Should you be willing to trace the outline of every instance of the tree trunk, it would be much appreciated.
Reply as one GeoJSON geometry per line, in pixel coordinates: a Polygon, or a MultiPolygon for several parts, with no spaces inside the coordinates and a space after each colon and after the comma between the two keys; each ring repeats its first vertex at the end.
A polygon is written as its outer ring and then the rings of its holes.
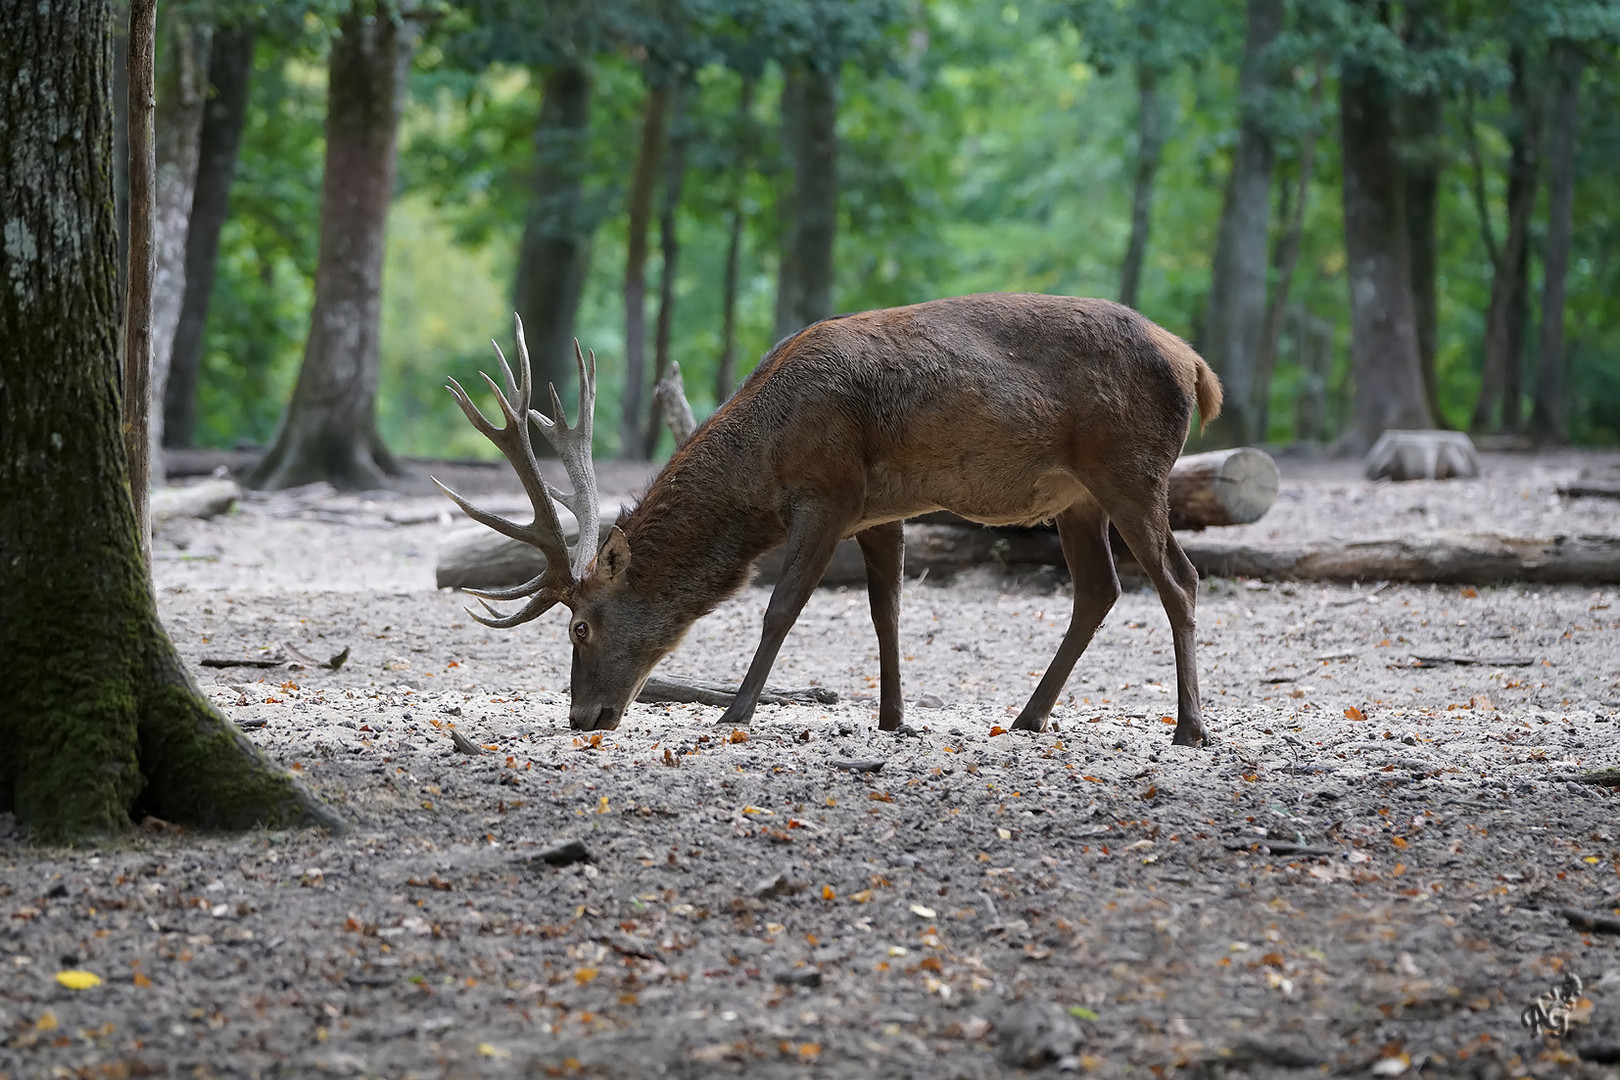
{"type": "Polygon", "coordinates": [[[1158,83],[1159,73],[1148,63],[1138,63],[1137,78],[1139,100],[1138,141],[1130,236],[1121,271],[1119,302],[1129,307],[1137,307],[1141,273],[1149,236],[1154,183],[1168,128],[1166,109],[1158,83]]]}
{"type": "Polygon", "coordinates": [[[113,77],[113,151],[112,166],[115,208],[115,220],[118,237],[118,295],[120,304],[127,288],[128,256],[129,145],[128,140],[128,26],[129,8],[127,3],[117,2],[115,6],[113,77]]]}
{"type": "MultiPolygon", "coordinates": [[[[653,384],[657,387],[669,370],[672,327],[675,306],[675,287],[678,270],[679,242],[677,230],[679,208],[686,164],[687,135],[684,110],[685,89],[682,82],[676,82],[671,91],[671,117],[668,152],[665,162],[665,191],[660,217],[660,243],[661,257],[659,305],[655,328],[653,384]]],[[[650,460],[655,453],[661,429],[662,409],[655,393],[652,400],[647,421],[644,456],[650,460]]]]}
{"type": "MultiPolygon", "coordinates": [[[[514,286],[514,307],[523,319],[526,340],[530,343],[536,385],[555,384],[560,390],[574,385],[575,377],[571,340],[589,266],[594,219],[585,209],[584,176],[586,165],[585,143],[589,124],[591,84],[590,70],[577,61],[561,61],[546,71],[543,81],[543,101],[536,128],[532,196],[519,250],[514,286]]],[[[537,451],[549,452],[549,442],[537,441],[537,451]]]]}
{"type": "Polygon", "coordinates": [[[1266,98],[1272,81],[1263,54],[1281,31],[1284,14],[1283,0],[1248,0],[1248,24],[1240,86],[1241,127],[1218,228],[1210,294],[1202,345],[1203,355],[1222,380],[1225,396],[1222,411],[1214,422],[1209,441],[1216,445],[1242,445],[1256,440],[1259,409],[1256,392],[1267,296],[1267,249],[1273,156],[1272,140],[1266,124],[1266,98]]]}
{"type": "Polygon", "coordinates": [[[156,270],[153,287],[151,413],[153,483],[161,483],[167,384],[175,338],[185,297],[188,233],[199,163],[200,137],[208,91],[212,26],[205,14],[184,5],[167,4],[157,56],[156,164],[155,221],[156,270]]]}
{"type": "Polygon", "coordinates": [[[1538,107],[1530,91],[1528,64],[1522,45],[1510,48],[1512,129],[1509,133],[1511,150],[1508,192],[1508,228],[1500,250],[1496,253],[1490,300],[1487,311],[1484,374],[1470,427],[1477,432],[1493,426],[1493,416],[1499,399],[1502,411],[1495,426],[1507,431],[1518,428],[1521,397],[1519,372],[1522,361],[1524,329],[1527,320],[1528,234],[1535,201],[1538,168],[1539,124],[1538,107]]]}
{"type": "Polygon", "coordinates": [[[404,28],[385,0],[358,4],[342,17],[330,57],[325,166],[319,248],[310,333],[295,389],[270,450],[247,478],[251,486],[275,490],[325,480],[344,490],[376,488],[401,471],[382,443],[376,425],[381,286],[387,213],[394,186],[397,129],[411,49],[404,28]]]}
{"type": "MultiPolygon", "coordinates": [[[[1290,215],[1276,246],[1274,257],[1275,285],[1267,305],[1256,366],[1256,440],[1264,441],[1269,427],[1270,390],[1279,350],[1284,316],[1302,244],[1304,221],[1314,168],[1317,132],[1313,123],[1305,132],[1299,151],[1299,172],[1290,215]]],[[[1318,57],[1312,95],[1314,111],[1319,115],[1321,111],[1325,63],[1318,57]]]]}
{"type": "Polygon", "coordinates": [[[1351,59],[1346,60],[1340,78],[1344,217],[1352,331],[1351,369],[1355,384],[1353,417],[1343,445],[1353,452],[1363,452],[1382,431],[1391,428],[1429,428],[1434,425],[1423,390],[1418,354],[1400,164],[1392,115],[1396,97],[1387,79],[1375,68],[1351,59]]]}
{"type": "Polygon", "coordinates": [[[1437,355],[1438,300],[1437,287],[1438,258],[1437,229],[1441,166],[1439,142],[1444,100],[1436,90],[1406,97],[1403,112],[1403,135],[1407,148],[1404,165],[1406,224],[1410,254],[1415,327],[1421,375],[1426,403],[1435,420],[1441,419],[1436,367],[1437,355]]]}
{"type": "Polygon", "coordinates": [[[626,313],[625,382],[621,401],[620,456],[627,459],[640,456],[643,450],[640,423],[643,384],[646,379],[645,347],[646,343],[645,311],[646,297],[645,268],[648,252],[647,233],[652,211],[653,194],[663,148],[670,93],[669,85],[663,84],[649,88],[644,112],[639,150],[633,173],[627,208],[627,247],[624,292],[626,313]]]}
{"type": "Polygon", "coordinates": [[[722,287],[722,344],[716,371],[715,400],[717,406],[730,396],[735,379],[736,325],[736,309],[741,252],[745,219],[742,207],[744,182],[748,165],[748,143],[746,135],[755,84],[753,78],[743,78],[738,107],[739,134],[727,209],[728,227],[728,241],[722,287]]]}
{"type": "Polygon", "coordinates": [[[1534,402],[1530,423],[1531,434],[1540,442],[1560,442],[1566,437],[1567,409],[1564,387],[1564,320],[1567,278],[1572,242],[1573,201],[1576,178],[1576,135],[1582,60],[1579,48],[1560,40],[1551,49],[1556,82],[1552,113],[1553,123],[1549,165],[1549,200],[1547,230],[1543,250],[1544,280],[1534,402]]]}
{"type": "Polygon", "coordinates": [[[196,180],[186,237],[184,297],[174,339],[164,397],[163,437],[166,448],[189,447],[194,443],[197,388],[220,233],[228,214],[228,202],[245,121],[256,34],[255,24],[247,22],[216,27],[210,47],[208,77],[211,90],[205,105],[198,145],[196,180]]]}
{"type": "Polygon", "coordinates": [[[136,539],[116,390],[119,344],[115,223],[111,171],[111,4],[106,0],[59,0],[51,5],[9,5],[3,23],[7,47],[0,53],[0,201],[7,215],[8,288],[0,293],[0,394],[7,422],[0,426],[0,504],[29,512],[0,514],[0,660],[9,672],[27,672],[0,699],[0,807],[43,838],[63,838],[127,826],[133,811],[202,827],[286,826],[336,821],[213,709],[192,685],[160,623],[136,539]],[[53,132],[75,133],[65,144],[53,132]]]}
{"type": "Polygon", "coordinates": [[[796,221],[795,199],[797,182],[795,151],[804,97],[805,75],[802,69],[793,68],[784,73],[779,109],[780,138],[785,164],[777,189],[778,268],[774,318],[774,339],[779,341],[803,326],[796,319],[799,290],[794,252],[796,221]]]}
{"type": "Polygon", "coordinates": [[[832,295],[838,199],[836,126],[838,85],[837,72],[826,73],[810,68],[803,73],[801,98],[796,109],[791,154],[793,169],[793,227],[790,236],[792,290],[788,312],[789,332],[833,315],[832,295]]]}
{"type": "Polygon", "coordinates": [[[156,271],[156,247],[154,239],[155,161],[153,123],[156,20],[154,0],[134,0],[130,7],[126,64],[128,168],[128,267],[125,275],[124,332],[120,379],[123,435],[139,557],[145,565],[150,555],[151,535],[149,511],[152,449],[152,322],[153,284],[156,271]]]}

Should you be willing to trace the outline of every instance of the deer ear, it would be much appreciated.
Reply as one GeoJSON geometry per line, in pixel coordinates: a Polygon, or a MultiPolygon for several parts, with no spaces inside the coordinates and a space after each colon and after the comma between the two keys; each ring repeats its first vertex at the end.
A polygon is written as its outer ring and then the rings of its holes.
{"type": "Polygon", "coordinates": [[[607,581],[616,582],[622,579],[630,564],[631,554],[627,539],[619,527],[614,526],[596,556],[596,574],[602,575],[607,581]]]}

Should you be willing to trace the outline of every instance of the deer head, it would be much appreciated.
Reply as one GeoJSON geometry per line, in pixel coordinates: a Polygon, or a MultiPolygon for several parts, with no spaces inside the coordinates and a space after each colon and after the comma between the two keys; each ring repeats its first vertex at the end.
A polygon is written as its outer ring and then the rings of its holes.
{"type": "Polygon", "coordinates": [[[580,730],[615,728],[655,664],[669,649],[655,623],[637,617],[641,606],[630,597],[628,587],[629,547],[623,533],[615,526],[599,548],[600,508],[591,450],[596,370],[594,350],[587,359],[574,342],[581,391],[578,420],[570,426],[555,386],[548,387],[553,408],[550,418],[531,408],[531,365],[520,317],[515,327],[519,370],[516,378],[498,344],[493,343],[504,378],[504,389],[486,374],[480,373],[497,399],[506,423],[496,428],[453,378],[447,387],[473,426],[501,450],[518,475],[533,508],[533,519],[527,526],[476,507],[434,477],[434,483],[475,521],[541,551],[547,566],[527,583],[506,590],[468,590],[481,601],[487,615],[467,609],[472,618],[494,628],[508,628],[532,620],[560,602],[572,611],[569,634],[572,650],[570,725],[580,730]],[[563,463],[574,490],[565,493],[550,485],[541,474],[530,436],[530,422],[538,426],[563,463]],[[579,524],[578,537],[571,553],[554,504],[568,508],[579,524]],[[527,599],[527,603],[515,612],[503,613],[488,602],[527,599]]]}

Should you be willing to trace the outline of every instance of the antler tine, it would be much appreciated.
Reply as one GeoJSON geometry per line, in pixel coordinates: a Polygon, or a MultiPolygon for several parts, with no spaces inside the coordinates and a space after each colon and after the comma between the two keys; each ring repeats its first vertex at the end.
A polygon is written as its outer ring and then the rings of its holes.
{"type": "Polygon", "coordinates": [[[488,618],[466,607],[463,608],[475,621],[492,628],[507,629],[534,619],[548,610],[562,599],[561,593],[550,590],[544,590],[534,596],[520,611],[509,614],[504,614],[480,597],[480,604],[495,617],[488,618]]]}
{"type": "MultiPolygon", "coordinates": [[[[482,623],[503,629],[534,618],[566,596],[577,585],[587,561],[571,558],[553,500],[560,494],[541,475],[529,432],[532,379],[530,360],[520,317],[515,317],[518,367],[515,374],[498,343],[492,342],[506,384],[504,389],[487,374],[479,372],[498,401],[505,423],[499,428],[474,404],[462,386],[451,377],[447,387],[470,422],[503,453],[521,481],[533,509],[533,520],[525,526],[476,507],[435,478],[434,483],[472,518],[504,535],[539,549],[546,556],[546,570],[518,588],[484,594],[493,599],[508,600],[532,595],[531,601],[515,614],[503,614],[479,598],[494,620],[469,612],[482,623]]],[[[597,524],[592,513],[588,533],[590,550],[594,556],[597,524]]]]}
{"type": "Polygon", "coordinates": [[[553,496],[573,513],[580,525],[579,539],[573,551],[573,571],[576,578],[583,577],[599,547],[600,511],[597,484],[591,452],[596,387],[594,350],[588,368],[576,338],[574,345],[580,382],[580,404],[577,421],[571,426],[554,385],[549,386],[555,416],[548,418],[531,409],[531,415],[567,470],[573,490],[567,494],[553,491],[553,496]]]}

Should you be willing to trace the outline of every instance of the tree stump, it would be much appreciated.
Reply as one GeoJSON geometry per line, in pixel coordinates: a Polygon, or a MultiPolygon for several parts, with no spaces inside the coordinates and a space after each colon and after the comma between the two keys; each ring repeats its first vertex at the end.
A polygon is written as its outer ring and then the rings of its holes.
{"type": "Polygon", "coordinates": [[[1474,477],[1479,474],[1479,460],[1475,449],[1467,434],[1452,431],[1391,429],[1383,432],[1366,457],[1366,474],[1371,481],[1386,478],[1396,481],[1474,477]]]}
{"type": "Polygon", "coordinates": [[[1207,527],[1248,524],[1260,519],[1275,502],[1279,484],[1279,472],[1274,460],[1263,450],[1242,447],[1186,456],[1177,461],[1170,474],[1171,527],[1175,529],[1202,529],[1207,527]]]}

